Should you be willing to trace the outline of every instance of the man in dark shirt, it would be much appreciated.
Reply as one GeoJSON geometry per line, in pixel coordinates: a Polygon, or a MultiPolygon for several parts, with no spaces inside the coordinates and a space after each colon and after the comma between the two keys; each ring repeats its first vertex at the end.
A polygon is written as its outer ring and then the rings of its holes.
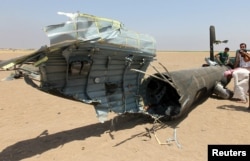
{"type": "Polygon", "coordinates": [[[219,64],[224,65],[228,64],[229,58],[229,53],[228,55],[229,49],[230,48],[226,47],[223,52],[219,52],[219,53],[215,55],[216,60],[219,64]]]}

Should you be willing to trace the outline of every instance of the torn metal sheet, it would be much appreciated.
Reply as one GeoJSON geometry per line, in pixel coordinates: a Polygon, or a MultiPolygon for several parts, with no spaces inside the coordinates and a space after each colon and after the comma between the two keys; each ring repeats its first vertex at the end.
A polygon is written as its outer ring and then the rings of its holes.
{"type": "Polygon", "coordinates": [[[124,25],[121,22],[114,20],[81,13],[65,13],[59,12],[60,14],[65,15],[71,19],[66,22],[61,24],[51,25],[44,28],[44,30],[47,34],[50,40],[51,45],[59,44],[63,42],[72,42],[76,40],[81,41],[79,42],[109,44],[106,48],[116,48],[122,50],[128,49],[135,52],[136,50],[141,55],[146,54],[145,56],[149,56],[146,53],[151,54],[149,55],[154,55],[156,50],[156,43],[153,37],[145,34],[141,34],[137,32],[126,29],[124,25]]]}

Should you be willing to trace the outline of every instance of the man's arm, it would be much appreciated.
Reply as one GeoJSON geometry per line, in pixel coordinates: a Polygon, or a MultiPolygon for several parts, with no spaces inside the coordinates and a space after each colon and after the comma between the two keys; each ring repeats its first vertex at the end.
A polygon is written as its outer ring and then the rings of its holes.
{"type": "Polygon", "coordinates": [[[217,53],[215,56],[215,58],[217,62],[217,63],[222,64],[221,60],[220,59],[220,53],[217,53]]]}
{"type": "Polygon", "coordinates": [[[240,54],[244,59],[245,62],[249,62],[250,60],[250,54],[245,51],[241,51],[240,54]]]}
{"type": "Polygon", "coordinates": [[[230,61],[229,56],[229,54],[228,54],[225,61],[225,64],[229,64],[230,63],[229,59],[230,61]]]}

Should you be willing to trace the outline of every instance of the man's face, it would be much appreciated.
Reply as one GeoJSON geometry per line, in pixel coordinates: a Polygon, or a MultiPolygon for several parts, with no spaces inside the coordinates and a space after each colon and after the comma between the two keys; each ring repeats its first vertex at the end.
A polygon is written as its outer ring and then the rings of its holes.
{"type": "Polygon", "coordinates": [[[240,49],[246,49],[246,45],[242,44],[241,46],[240,44],[240,49]]]}

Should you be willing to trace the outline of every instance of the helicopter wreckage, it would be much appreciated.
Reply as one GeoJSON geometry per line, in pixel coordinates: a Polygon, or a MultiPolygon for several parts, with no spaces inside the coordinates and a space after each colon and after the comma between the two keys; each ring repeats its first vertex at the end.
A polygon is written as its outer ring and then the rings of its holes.
{"type": "Polygon", "coordinates": [[[0,62],[0,67],[4,69],[14,68],[16,72],[15,77],[24,76],[26,83],[44,92],[89,104],[94,106],[98,117],[101,122],[105,121],[109,112],[112,111],[118,114],[129,113],[141,113],[158,118],[163,117],[170,119],[178,118],[186,114],[195,106],[209,97],[214,92],[216,85],[220,82],[222,86],[218,91],[223,94],[223,88],[228,82],[222,73],[230,67],[217,65],[209,65],[205,67],[170,72],[162,65],[164,72],[160,72],[155,68],[156,74],[151,74],[145,78],[147,69],[154,60],[156,53],[156,42],[153,37],[126,29],[123,24],[118,21],[79,13],[73,14],[64,14],[71,19],[64,23],[48,26],[44,29],[50,40],[50,47],[44,46],[29,55],[24,56],[0,62]],[[38,83],[34,79],[40,81],[38,83]]]}

